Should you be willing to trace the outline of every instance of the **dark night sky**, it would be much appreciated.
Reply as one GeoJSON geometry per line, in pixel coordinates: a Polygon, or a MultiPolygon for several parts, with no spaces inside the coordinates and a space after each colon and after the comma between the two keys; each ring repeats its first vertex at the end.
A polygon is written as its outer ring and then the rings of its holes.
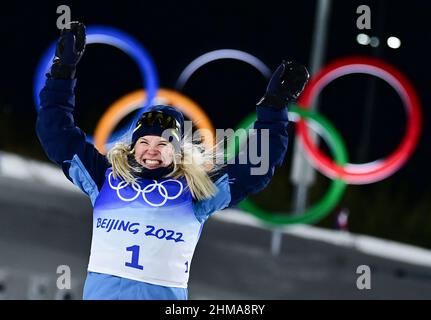
{"type": "MultiPolygon", "coordinates": [[[[283,59],[294,59],[308,65],[309,61],[314,17],[315,1],[298,1],[264,1],[254,2],[238,1],[206,3],[202,2],[146,1],[134,2],[78,1],[40,1],[36,4],[19,4],[15,7],[2,5],[0,30],[2,42],[1,60],[0,115],[3,119],[0,142],[0,148],[28,154],[38,158],[45,158],[34,134],[35,109],[32,100],[32,79],[38,60],[50,43],[58,37],[56,7],[61,4],[71,5],[72,19],[83,21],[86,25],[103,24],[119,28],[137,38],[151,54],[157,66],[161,87],[173,88],[176,80],[183,68],[196,57],[211,50],[227,48],[243,50],[255,55],[273,69],[283,59]]],[[[420,143],[414,155],[403,169],[390,179],[397,183],[416,185],[420,189],[429,188],[430,171],[427,167],[429,158],[430,134],[429,124],[431,116],[428,106],[431,99],[428,80],[431,33],[426,23],[431,5],[421,0],[412,0],[402,5],[392,1],[353,1],[333,0],[325,63],[342,56],[363,54],[377,56],[399,68],[415,85],[423,104],[424,124],[420,143]],[[377,50],[357,44],[356,9],[359,4],[368,4],[372,11],[372,30],[368,33],[381,38],[381,49],[377,50]],[[387,47],[384,40],[393,34],[402,40],[402,47],[396,51],[387,47]]],[[[183,91],[204,107],[217,128],[234,127],[243,117],[254,109],[254,105],[264,92],[266,80],[250,66],[236,61],[213,62],[198,71],[183,91]]],[[[140,87],[140,77],[136,67],[128,57],[116,49],[100,45],[90,45],[78,69],[78,85],[76,121],[90,135],[97,121],[107,106],[121,96],[140,87]]],[[[333,121],[347,142],[351,160],[358,161],[358,152],[363,134],[363,113],[367,87],[370,77],[356,75],[340,79],[328,86],[322,95],[321,112],[333,121]]],[[[380,79],[377,83],[369,146],[365,157],[367,161],[384,156],[396,147],[405,129],[405,116],[400,99],[392,89],[380,79]]]]}

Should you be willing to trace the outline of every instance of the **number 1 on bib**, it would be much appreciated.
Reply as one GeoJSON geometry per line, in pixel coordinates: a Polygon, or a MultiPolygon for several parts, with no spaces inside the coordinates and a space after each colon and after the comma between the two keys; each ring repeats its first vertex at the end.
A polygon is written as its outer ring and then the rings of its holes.
{"type": "Polygon", "coordinates": [[[139,254],[140,248],[138,245],[134,245],[126,248],[127,251],[131,251],[132,253],[132,260],[131,262],[127,262],[126,261],[125,266],[135,268],[141,270],[143,270],[143,266],[141,265],[139,265],[139,254]]]}

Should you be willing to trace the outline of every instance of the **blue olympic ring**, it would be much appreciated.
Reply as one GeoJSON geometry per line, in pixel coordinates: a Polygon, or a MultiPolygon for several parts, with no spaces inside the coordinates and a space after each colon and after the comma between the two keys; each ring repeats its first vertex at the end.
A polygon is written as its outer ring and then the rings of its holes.
{"type": "MultiPolygon", "coordinates": [[[[151,104],[157,93],[159,87],[157,71],[153,60],[146,50],[136,39],[125,33],[115,28],[103,26],[89,26],[86,31],[87,35],[87,44],[104,44],[116,47],[131,57],[138,66],[143,82],[143,87],[147,93],[147,100],[143,105],[138,113],[133,120],[131,124],[111,135],[110,141],[116,140],[130,129],[139,117],[151,104]]],[[[45,74],[49,71],[55,52],[57,42],[55,40],[44,53],[38,65],[34,79],[34,90],[33,92],[36,109],[38,111],[40,107],[39,93],[45,85],[45,74]]],[[[92,142],[92,137],[87,135],[87,140],[92,142]]]]}

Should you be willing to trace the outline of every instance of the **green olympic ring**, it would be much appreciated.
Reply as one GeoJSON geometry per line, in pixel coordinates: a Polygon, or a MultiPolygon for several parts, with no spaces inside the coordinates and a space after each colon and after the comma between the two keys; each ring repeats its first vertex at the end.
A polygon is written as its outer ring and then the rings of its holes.
{"type": "MultiPolygon", "coordinates": [[[[328,190],[321,200],[313,206],[303,212],[294,215],[276,214],[266,211],[256,205],[250,200],[246,199],[239,203],[238,207],[252,214],[258,218],[271,224],[284,225],[290,224],[307,223],[311,224],[320,220],[330,213],[342,197],[347,185],[342,179],[336,179],[332,181],[328,190]]],[[[324,117],[317,113],[303,109],[297,105],[289,105],[289,113],[311,120],[319,127],[318,134],[321,135],[329,146],[337,164],[341,166],[346,164],[348,160],[347,152],[341,136],[332,124],[324,117]]],[[[236,139],[230,139],[227,149],[228,160],[238,153],[239,146],[235,143],[236,139]]],[[[250,127],[256,119],[256,114],[253,113],[241,121],[237,129],[250,127]]],[[[240,137],[239,144],[242,142],[240,137]]]]}

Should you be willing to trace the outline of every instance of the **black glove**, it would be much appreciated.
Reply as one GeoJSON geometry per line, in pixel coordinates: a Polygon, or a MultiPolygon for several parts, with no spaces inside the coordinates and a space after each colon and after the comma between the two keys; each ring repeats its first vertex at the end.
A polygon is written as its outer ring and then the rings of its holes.
{"type": "Polygon", "coordinates": [[[50,76],[57,79],[74,79],[76,71],[76,66],[80,60],[85,50],[86,41],[85,24],[78,22],[71,22],[69,29],[62,29],[60,37],[57,44],[55,56],[51,67],[50,76]]]}
{"type": "Polygon", "coordinates": [[[276,108],[274,109],[280,110],[285,107],[290,103],[295,102],[303,90],[309,78],[309,73],[305,66],[292,61],[283,61],[281,64],[272,75],[268,85],[264,97],[256,104],[259,106],[261,105],[276,108]]]}

